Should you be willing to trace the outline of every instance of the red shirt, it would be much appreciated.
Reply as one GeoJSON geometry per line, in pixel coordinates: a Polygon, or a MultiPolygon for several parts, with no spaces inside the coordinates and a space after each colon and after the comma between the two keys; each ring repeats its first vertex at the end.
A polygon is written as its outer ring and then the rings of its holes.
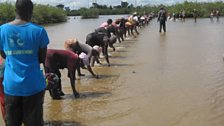
{"type": "Polygon", "coordinates": [[[52,49],[48,49],[47,52],[47,54],[45,62],[45,66],[51,71],[55,71],[61,69],[67,68],[68,70],[68,75],[70,75],[74,77],[75,76],[76,64],[78,59],[78,55],[71,51],[67,50],[60,50],[52,49]]]}

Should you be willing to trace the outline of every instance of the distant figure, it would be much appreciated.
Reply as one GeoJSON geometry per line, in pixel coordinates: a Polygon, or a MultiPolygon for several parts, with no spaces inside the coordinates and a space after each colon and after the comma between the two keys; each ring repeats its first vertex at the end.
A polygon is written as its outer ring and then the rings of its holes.
{"type": "Polygon", "coordinates": [[[210,21],[213,22],[214,12],[214,10],[211,10],[210,15],[210,21]]]}
{"type": "Polygon", "coordinates": [[[182,12],[184,11],[181,10],[179,14],[179,18],[182,22],[183,17],[182,12]]]}
{"type": "Polygon", "coordinates": [[[185,21],[186,13],[184,9],[182,12],[182,21],[185,21]]]}
{"type": "Polygon", "coordinates": [[[173,18],[173,21],[176,21],[176,14],[174,13],[172,14],[173,18]]]}
{"type": "Polygon", "coordinates": [[[165,9],[162,7],[161,7],[159,12],[158,15],[158,20],[156,21],[160,22],[160,26],[159,31],[160,33],[163,27],[163,31],[166,32],[166,25],[167,17],[165,9]]]}
{"type": "Polygon", "coordinates": [[[216,10],[216,14],[217,22],[219,22],[220,11],[218,10],[216,10]]]}
{"type": "Polygon", "coordinates": [[[194,22],[196,23],[197,21],[197,15],[198,17],[197,10],[195,8],[193,11],[194,22]]]}

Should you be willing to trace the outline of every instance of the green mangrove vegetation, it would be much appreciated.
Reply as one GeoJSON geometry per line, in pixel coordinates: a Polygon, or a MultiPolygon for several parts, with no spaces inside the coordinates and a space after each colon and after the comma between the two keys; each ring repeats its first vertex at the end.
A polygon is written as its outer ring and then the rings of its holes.
{"type": "MultiPolygon", "coordinates": [[[[62,9],[60,8],[47,5],[36,5],[35,3],[33,13],[32,22],[39,24],[43,24],[56,23],[63,22],[67,21],[67,16],[66,12],[62,9]]],[[[10,3],[0,3],[0,24],[2,24],[11,21],[15,18],[15,6],[10,3]]]]}
{"type": "Polygon", "coordinates": [[[67,21],[67,15],[65,11],[63,9],[47,5],[35,5],[34,9],[33,14],[32,22],[39,24],[43,24],[56,23],[63,22],[67,21]]]}
{"type": "Polygon", "coordinates": [[[6,3],[1,3],[0,6],[0,24],[2,24],[12,20],[15,18],[15,8],[12,4],[6,3]]]}
{"type": "MultiPolygon", "coordinates": [[[[192,17],[193,10],[196,9],[199,17],[209,17],[211,11],[214,10],[219,10],[221,16],[223,16],[224,14],[224,2],[220,1],[208,3],[204,2],[190,2],[186,1],[182,3],[178,3],[174,5],[153,5],[139,6],[136,7],[132,4],[127,3],[129,2],[121,2],[121,5],[115,6],[98,5],[97,3],[93,3],[93,6],[89,8],[81,8],[77,10],[71,10],[67,6],[65,9],[64,5],[59,5],[55,7],[48,5],[43,5],[35,4],[34,9],[33,15],[32,22],[39,24],[43,24],[56,23],[63,22],[67,21],[67,16],[82,16],[82,18],[98,18],[99,15],[111,15],[130,14],[134,12],[138,12],[139,14],[148,13],[154,12],[156,15],[161,6],[164,6],[167,11],[171,14],[173,13],[177,14],[181,12],[181,11],[185,11],[186,17],[192,17]]],[[[15,7],[13,4],[9,3],[5,2],[7,3],[0,3],[0,24],[2,24],[12,20],[15,18],[15,7]]]]}
{"type": "Polygon", "coordinates": [[[122,2],[121,5],[115,6],[110,6],[94,4],[93,7],[89,8],[90,9],[85,8],[81,8],[77,10],[71,10],[66,13],[70,16],[90,16],[94,14],[103,15],[107,15],[126,14],[130,14],[136,11],[137,12],[140,14],[146,13],[150,13],[152,12],[157,13],[159,10],[161,6],[164,6],[166,10],[170,13],[176,13],[176,14],[180,13],[180,11],[184,10],[186,14],[187,17],[192,17],[193,10],[196,9],[199,17],[208,17],[210,14],[211,10],[218,10],[220,11],[220,15],[224,15],[224,3],[221,1],[209,3],[207,2],[190,2],[186,1],[182,3],[178,3],[174,5],[153,5],[140,6],[134,7],[133,5],[126,2],[122,2]]]}
{"type": "Polygon", "coordinates": [[[197,2],[189,2],[185,1],[187,2],[177,4],[170,6],[165,7],[167,8],[168,12],[172,13],[176,13],[177,14],[182,10],[184,10],[186,12],[186,16],[188,17],[192,17],[193,16],[192,13],[194,9],[196,9],[198,13],[199,18],[200,17],[209,17],[211,11],[214,10],[218,10],[220,11],[220,15],[223,16],[224,14],[224,2],[221,1],[217,2],[213,2],[209,3],[201,2],[195,3],[197,2]]]}
{"type": "Polygon", "coordinates": [[[91,8],[89,9],[85,8],[81,8],[79,9],[81,13],[80,17],[81,15],[83,19],[94,18],[98,18],[99,16],[99,9],[95,8],[91,8]]]}

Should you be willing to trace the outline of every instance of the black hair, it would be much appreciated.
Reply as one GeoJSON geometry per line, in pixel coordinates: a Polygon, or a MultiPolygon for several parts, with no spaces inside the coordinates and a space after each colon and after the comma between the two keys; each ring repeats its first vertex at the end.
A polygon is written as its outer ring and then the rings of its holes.
{"type": "Polygon", "coordinates": [[[112,19],[108,19],[107,21],[108,25],[112,24],[113,20],[112,22],[112,19]]]}
{"type": "Polygon", "coordinates": [[[16,12],[20,19],[24,20],[25,21],[30,21],[32,16],[33,10],[33,4],[31,0],[17,0],[16,3],[16,12]]]}

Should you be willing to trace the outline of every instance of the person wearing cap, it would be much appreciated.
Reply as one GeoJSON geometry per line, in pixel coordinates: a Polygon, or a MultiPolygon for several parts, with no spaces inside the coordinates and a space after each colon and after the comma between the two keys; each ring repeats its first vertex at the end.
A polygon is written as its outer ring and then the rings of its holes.
{"type": "Polygon", "coordinates": [[[161,7],[159,12],[158,15],[158,20],[156,20],[160,23],[159,32],[161,32],[162,28],[165,33],[166,31],[166,27],[167,15],[165,9],[162,7],[161,7]]]}
{"type": "MultiPolygon", "coordinates": [[[[99,59],[98,61],[100,51],[100,47],[98,46],[96,46],[92,47],[86,44],[81,43],[75,39],[68,39],[70,40],[66,40],[64,44],[65,49],[68,50],[72,51],[79,55],[79,57],[82,61],[82,62],[86,67],[87,65],[87,70],[91,73],[93,77],[98,78],[98,75],[95,74],[92,69],[90,65],[90,63],[91,59],[95,61],[100,64],[99,59]]],[[[81,73],[80,74],[81,76],[81,73]]]]}
{"type": "Polygon", "coordinates": [[[6,126],[21,126],[23,122],[24,126],[44,126],[43,114],[43,110],[44,96],[46,85],[45,78],[43,74],[40,70],[40,64],[44,64],[47,48],[48,43],[49,45],[49,39],[46,31],[44,27],[31,23],[31,20],[34,6],[32,0],[16,0],[15,6],[16,16],[14,20],[8,23],[1,25],[0,30],[0,47],[1,55],[5,60],[5,67],[3,83],[4,90],[5,112],[6,113],[5,120],[6,126]]]}

